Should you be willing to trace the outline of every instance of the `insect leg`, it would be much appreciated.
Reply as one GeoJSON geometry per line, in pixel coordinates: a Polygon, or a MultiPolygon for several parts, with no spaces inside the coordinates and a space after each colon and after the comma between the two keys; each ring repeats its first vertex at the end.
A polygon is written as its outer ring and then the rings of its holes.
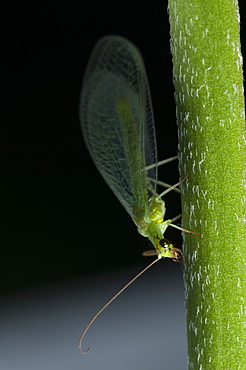
{"type": "Polygon", "coordinates": [[[147,171],[157,166],[158,167],[162,165],[170,162],[177,159],[178,157],[179,156],[174,156],[172,157],[171,157],[167,159],[157,162],[157,164],[149,165],[151,166],[146,166],[145,169],[147,171]]]}

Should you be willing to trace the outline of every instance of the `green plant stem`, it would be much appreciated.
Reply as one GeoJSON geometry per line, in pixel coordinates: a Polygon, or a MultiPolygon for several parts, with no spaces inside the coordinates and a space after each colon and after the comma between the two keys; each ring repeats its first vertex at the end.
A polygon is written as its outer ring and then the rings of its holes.
{"type": "Polygon", "coordinates": [[[188,369],[210,370],[246,369],[246,188],[246,168],[245,123],[242,66],[240,46],[238,3],[233,0],[169,0],[169,8],[171,31],[171,45],[174,68],[174,80],[180,143],[179,149],[181,179],[188,173],[188,178],[182,187],[183,226],[187,229],[203,233],[203,237],[184,233],[184,248],[186,261],[184,274],[186,294],[188,353],[188,369]]]}

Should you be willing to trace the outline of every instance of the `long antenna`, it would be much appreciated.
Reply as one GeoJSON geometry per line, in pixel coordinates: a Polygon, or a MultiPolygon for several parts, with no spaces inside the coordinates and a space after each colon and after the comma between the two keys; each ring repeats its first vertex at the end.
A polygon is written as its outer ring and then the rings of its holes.
{"type": "Polygon", "coordinates": [[[146,267],[141,271],[132,279],[119,291],[101,308],[91,320],[81,335],[78,344],[78,349],[79,349],[81,353],[85,354],[89,352],[90,351],[90,347],[88,347],[88,349],[84,351],[82,349],[82,342],[85,335],[88,330],[93,323],[97,318],[104,310],[107,307],[130,285],[147,270],[153,265],[161,259],[159,258],[158,258],[153,261],[146,267]]]}

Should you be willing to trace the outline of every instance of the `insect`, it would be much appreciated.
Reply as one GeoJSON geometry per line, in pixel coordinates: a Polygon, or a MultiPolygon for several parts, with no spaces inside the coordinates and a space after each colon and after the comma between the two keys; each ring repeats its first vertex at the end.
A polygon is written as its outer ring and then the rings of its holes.
{"type": "Polygon", "coordinates": [[[140,234],[148,238],[154,246],[154,251],[146,251],[145,255],[157,255],[157,259],[141,272],[108,302],[94,317],[84,331],[79,341],[79,348],[82,353],[88,352],[81,349],[82,339],[90,326],[101,312],[128,286],[149,267],[162,258],[172,258],[175,262],[184,261],[182,251],[174,246],[163,236],[167,227],[171,226],[183,231],[194,233],[173,224],[173,220],[164,220],[165,210],[165,202],[160,198],[168,192],[174,189],[185,179],[170,187],[160,194],[156,193],[157,175],[157,166],[172,160],[176,157],[157,163],[155,132],[150,92],[143,60],[139,51],[133,43],[121,36],[111,35],[99,40],[94,49],[88,63],[83,82],[80,105],[80,117],[84,139],[93,160],[102,176],[131,217],[140,234]]]}

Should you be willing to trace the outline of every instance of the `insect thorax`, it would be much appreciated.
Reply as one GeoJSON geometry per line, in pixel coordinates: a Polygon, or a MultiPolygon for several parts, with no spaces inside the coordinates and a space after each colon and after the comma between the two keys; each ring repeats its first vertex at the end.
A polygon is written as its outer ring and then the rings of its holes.
{"type": "Polygon", "coordinates": [[[165,205],[164,201],[160,199],[154,198],[152,201],[148,214],[144,217],[135,218],[134,221],[138,228],[139,233],[144,236],[149,238],[155,247],[159,244],[159,240],[163,238],[163,234],[170,223],[170,220],[164,221],[165,205]]]}

